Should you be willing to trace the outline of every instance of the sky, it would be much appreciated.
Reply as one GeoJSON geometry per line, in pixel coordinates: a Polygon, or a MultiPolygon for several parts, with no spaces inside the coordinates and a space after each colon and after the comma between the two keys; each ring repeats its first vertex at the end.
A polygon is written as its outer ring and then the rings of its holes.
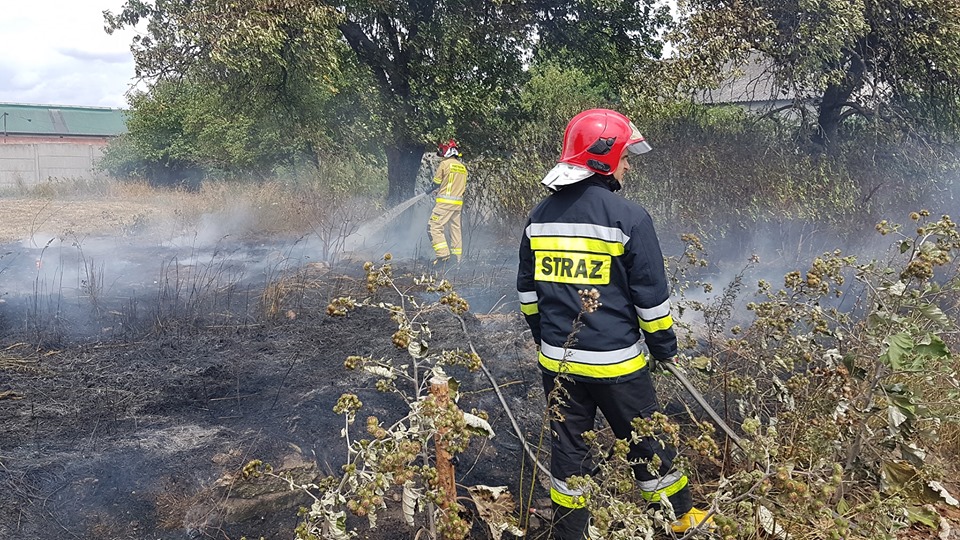
{"type": "Polygon", "coordinates": [[[104,29],[102,11],[107,10],[118,12],[124,0],[5,0],[3,4],[0,35],[0,102],[57,105],[99,106],[119,108],[127,106],[126,94],[134,83],[134,62],[129,47],[135,32],[128,30],[107,35],[104,29]]]}

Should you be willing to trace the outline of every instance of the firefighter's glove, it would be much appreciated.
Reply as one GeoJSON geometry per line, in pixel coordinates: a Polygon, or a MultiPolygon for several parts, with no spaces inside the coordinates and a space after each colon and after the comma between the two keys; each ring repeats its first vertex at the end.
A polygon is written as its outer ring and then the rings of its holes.
{"type": "Polygon", "coordinates": [[[437,191],[438,187],[434,184],[430,183],[432,184],[427,184],[427,186],[425,190],[424,191],[425,194],[433,194],[437,191]]]}
{"type": "Polygon", "coordinates": [[[651,357],[648,360],[648,364],[650,368],[650,372],[662,375],[671,375],[671,372],[666,369],[665,365],[669,364],[675,366],[676,366],[676,358],[674,357],[663,359],[655,359],[651,357]]]}

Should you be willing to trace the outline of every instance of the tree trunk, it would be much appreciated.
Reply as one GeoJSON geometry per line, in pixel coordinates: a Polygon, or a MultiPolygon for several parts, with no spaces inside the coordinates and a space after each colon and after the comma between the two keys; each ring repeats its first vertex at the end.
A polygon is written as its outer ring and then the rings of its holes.
{"type": "Polygon", "coordinates": [[[815,137],[815,142],[824,149],[828,151],[837,143],[837,135],[842,118],[841,114],[844,105],[851,95],[851,90],[831,83],[823,94],[818,110],[818,128],[815,137]]]}
{"type": "Polygon", "coordinates": [[[388,173],[388,190],[387,201],[389,205],[394,205],[407,199],[414,195],[416,180],[424,152],[424,147],[421,143],[407,142],[402,142],[388,146],[386,150],[388,173]]]}
{"type": "Polygon", "coordinates": [[[851,58],[843,81],[839,84],[830,84],[822,95],[818,109],[818,128],[814,140],[819,145],[828,152],[836,147],[838,136],[839,128],[843,118],[843,110],[849,101],[853,93],[862,86],[865,66],[858,58],[851,58]]]}

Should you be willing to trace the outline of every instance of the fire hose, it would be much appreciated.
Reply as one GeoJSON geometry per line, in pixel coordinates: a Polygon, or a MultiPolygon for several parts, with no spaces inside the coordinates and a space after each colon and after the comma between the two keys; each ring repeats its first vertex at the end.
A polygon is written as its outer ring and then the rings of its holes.
{"type": "Polygon", "coordinates": [[[743,440],[734,432],[711,406],[706,401],[702,394],[693,385],[678,366],[672,362],[661,362],[660,365],[666,370],[670,372],[708,415],[740,449],[746,451],[743,440]]]}
{"type": "MultiPolygon", "coordinates": [[[[662,362],[660,365],[674,376],[694,399],[707,413],[710,417],[740,449],[745,451],[744,442],[726,423],[714,409],[708,404],[703,396],[693,385],[678,366],[671,362],[662,362]]],[[[536,450],[528,443],[496,381],[483,361],[480,365],[482,371],[491,384],[508,418],[515,433],[528,456],[544,474],[550,475],[550,469],[539,461],[536,450]]],[[[464,319],[460,316],[456,315],[467,338],[468,344],[472,353],[477,354],[469,335],[464,319]]]]}

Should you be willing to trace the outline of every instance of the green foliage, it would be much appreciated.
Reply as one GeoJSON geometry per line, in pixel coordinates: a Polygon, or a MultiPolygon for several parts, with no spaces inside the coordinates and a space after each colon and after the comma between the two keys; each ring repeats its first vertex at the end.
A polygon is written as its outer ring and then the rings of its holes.
{"type": "Polygon", "coordinates": [[[106,13],[108,29],[119,29],[146,21],[148,33],[133,44],[138,74],[155,80],[182,79],[194,82],[212,81],[226,89],[218,98],[233,106],[232,116],[247,111],[260,122],[272,114],[296,137],[311,144],[316,154],[336,152],[341,144],[375,144],[387,154],[392,199],[412,193],[414,175],[425,145],[437,138],[458,133],[453,119],[466,124],[495,116],[510,99],[511,81],[519,77],[521,47],[529,21],[520,4],[490,5],[466,1],[438,9],[416,3],[383,3],[355,2],[325,5],[301,0],[228,2],[224,0],[204,0],[188,3],[159,0],[154,4],[129,0],[118,14],[106,13]]]}
{"type": "Polygon", "coordinates": [[[229,127],[242,122],[232,116],[252,118],[259,126],[270,118],[287,127],[280,142],[289,147],[304,143],[314,155],[330,154],[343,144],[364,145],[386,153],[391,201],[410,196],[423,149],[452,135],[464,142],[469,156],[505,148],[523,111],[517,97],[524,78],[524,64],[533,53],[532,35],[542,36],[537,48],[543,57],[566,61],[577,57],[591,81],[606,86],[605,95],[615,95],[618,82],[638,61],[659,55],[657,32],[666,21],[666,11],[651,4],[572,2],[562,6],[533,1],[481,3],[464,0],[437,6],[414,2],[375,2],[319,3],[300,0],[266,1],[199,0],[194,2],[128,0],[118,13],[105,13],[108,32],[146,22],[147,33],[133,42],[138,75],[158,82],[181,79],[204,86],[213,82],[229,127]],[[571,12],[582,18],[582,24],[570,25],[571,12]]]}
{"type": "Polygon", "coordinates": [[[639,108],[627,113],[636,119],[655,150],[631,161],[633,166],[625,184],[625,195],[647,207],[659,220],[706,233],[714,239],[741,233],[744,229],[761,230],[766,223],[775,225],[802,222],[831,226],[839,239],[860,234],[883,216],[934,200],[949,200],[955,187],[956,149],[951,146],[928,144],[907,137],[894,141],[867,128],[851,130],[850,137],[833,155],[813,152],[797,138],[796,124],[786,119],[757,117],[738,107],[710,107],[680,103],[669,106],[659,105],[652,110],[639,108]]]}
{"type": "Polygon", "coordinates": [[[682,223],[707,229],[745,221],[750,222],[777,217],[812,218],[821,216],[839,218],[849,214],[856,205],[856,186],[841,164],[796,151],[796,145],[791,143],[791,126],[770,119],[759,122],[738,107],[709,108],[688,104],[665,109],[661,115],[645,118],[641,130],[647,133],[654,151],[637,159],[625,185],[626,194],[650,208],[654,215],[669,216],[682,223]]]}
{"type": "MultiPolygon", "coordinates": [[[[938,458],[940,430],[957,421],[958,403],[944,396],[953,392],[948,381],[957,368],[955,329],[959,316],[960,276],[953,260],[960,248],[960,231],[947,215],[936,221],[923,211],[913,213],[910,231],[883,221],[876,227],[881,234],[896,236],[887,259],[862,263],[837,251],[818,256],[809,266],[786,274],[781,288],[759,279],[756,300],[747,304],[752,321],[731,308],[741,287],[727,287],[710,301],[679,301],[681,316],[690,309],[710,323],[681,334],[685,355],[695,356],[699,386],[720,397],[713,402],[729,404],[726,415],[742,419],[742,430],[748,435],[741,467],[730,470],[712,498],[720,534],[725,538],[753,538],[756,532],[742,524],[757,523],[767,534],[779,535],[778,530],[803,538],[892,538],[903,523],[904,510],[910,522],[929,523],[931,518],[923,505],[951,501],[938,482],[949,465],[938,458]]],[[[701,246],[695,237],[687,236],[688,254],[669,265],[682,298],[690,285],[684,268],[699,267],[701,246]]],[[[691,468],[697,470],[721,457],[701,452],[692,456],[691,468]]],[[[688,436],[688,447],[699,448],[688,436]]],[[[727,467],[734,456],[723,456],[727,467]]]]}
{"type": "Polygon", "coordinates": [[[565,67],[552,63],[534,65],[530,71],[530,78],[520,92],[521,119],[509,140],[512,153],[501,157],[485,157],[471,161],[472,171],[466,207],[478,207],[489,223],[513,230],[522,223],[530,209],[546,194],[539,181],[555,163],[560,151],[564,129],[569,119],[583,110],[599,106],[604,103],[602,92],[581,69],[565,67]]]}
{"type": "Polygon", "coordinates": [[[224,82],[229,79],[241,86],[270,92],[275,84],[281,86],[297,77],[306,77],[317,83],[336,74],[339,47],[332,31],[342,18],[333,8],[302,0],[200,0],[189,2],[174,0],[128,0],[118,13],[104,12],[106,32],[145,24],[146,34],[135,36],[132,46],[138,76],[154,80],[189,78],[224,82]]]}
{"type": "MultiPolygon", "coordinates": [[[[932,201],[951,201],[956,191],[957,151],[952,145],[929,144],[907,137],[894,141],[867,126],[851,128],[850,138],[833,155],[812,151],[797,138],[796,123],[776,117],[759,118],[738,107],[709,107],[688,103],[654,103],[637,99],[618,107],[636,122],[655,150],[631,160],[632,168],[625,180],[624,195],[645,206],[668,230],[696,230],[714,241],[769,227],[790,229],[794,223],[809,223],[814,229],[830,228],[838,242],[861,235],[881,217],[932,201]]],[[[516,132],[516,153],[503,157],[474,159],[468,203],[487,222],[514,232],[534,205],[547,194],[538,181],[556,163],[566,122],[580,110],[605,105],[600,92],[581,71],[543,64],[532,69],[532,75],[521,96],[526,119],[516,132]]],[[[784,237],[784,243],[803,240],[784,237]]]]}
{"type": "Polygon", "coordinates": [[[192,172],[198,174],[215,172],[234,173],[246,172],[261,177],[267,175],[277,163],[291,162],[304,149],[303,141],[299,144],[284,133],[281,126],[267,118],[253,116],[229,106],[224,93],[230,90],[212,83],[201,84],[162,82],[155,85],[150,93],[138,93],[131,97],[132,110],[128,114],[128,133],[107,150],[103,166],[115,176],[148,178],[155,181],[177,183],[192,172]]]}
{"type": "Polygon", "coordinates": [[[954,4],[929,0],[902,2],[894,0],[855,2],[832,0],[814,2],[756,0],[728,3],[694,0],[681,3],[681,24],[674,36],[677,58],[670,66],[674,79],[695,91],[708,82],[718,83],[733,67],[752,62],[768,63],[773,83],[770,93],[784,92],[804,119],[803,126],[818,144],[830,148],[848,137],[839,129],[858,117],[877,126],[877,132],[910,132],[928,138],[957,137],[960,117],[960,10],[954,4]]]}
{"type": "Polygon", "coordinates": [[[663,47],[661,35],[671,22],[669,8],[663,3],[651,0],[634,1],[624,0],[603,1],[589,0],[553,0],[542,3],[539,13],[538,34],[539,38],[535,48],[535,55],[539,63],[567,66],[582,73],[607,100],[617,100],[623,83],[641,67],[660,59],[663,47]]]}

